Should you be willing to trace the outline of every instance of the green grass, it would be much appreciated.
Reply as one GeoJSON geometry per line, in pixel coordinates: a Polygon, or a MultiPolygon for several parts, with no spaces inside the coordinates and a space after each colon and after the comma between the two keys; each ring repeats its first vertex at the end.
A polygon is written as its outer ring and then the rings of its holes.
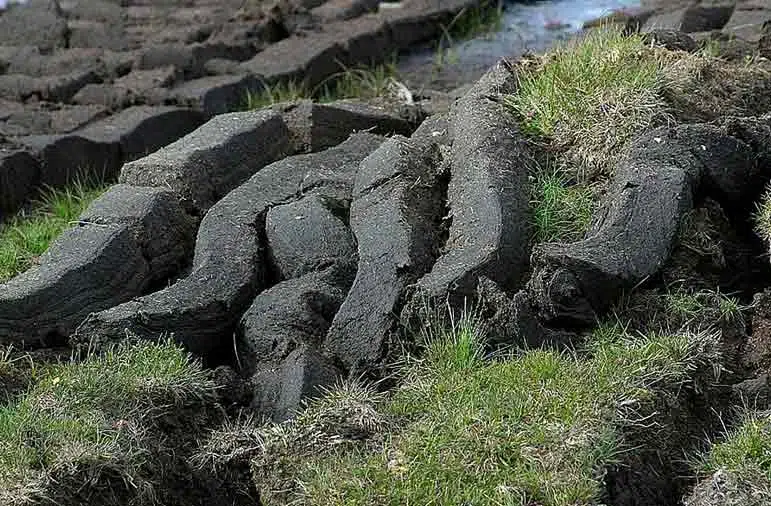
{"type": "Polygon", "coordinates": [[[106,190],[106,186],[97,185],[76,184],[62,190],[48,190],[34,203],[30,211],[20,213],[6,222],[0,224],[0,284],[33,266],[37,258],[45,252],[53,240],[69,227],[94,199],[106,190]]]}
{"type": "Polygon", "coordinates": [[[702,479],[687,503],[688,506],[762,506],[771,502],[771,413],[767,412],[747,411],[738,427],[728,431],[723,440],[714,444],[709,451],[696,457],[692,463],[695,470],[702,479]]]}
{"type": "Polygon", "coordinates": [[[743,474],[755,475],[760,474],[771,480],[771,413],[758,413],[754,412],[746,415],[743,421],[736,430],[729,433],[724,441],[714,444],[700,467],[702,471],[711,473],[722,470],[743,474]]]}
{"type": "Polygon", "coordinates": [[[755,232],[771,247],[771,187],[769,187],[761,198],[757,205],[753,217],[755,232]]]}
{"type": "Polygon", "coordinates": [[[247,94],[246,103],[246,109],[251,110],[285,102],[290,102],[302,99],[310,99],[321,102],[332,102],[336,100],[352,98],[368,99],[385,96],[388,92],[390,83],[396,77],[396,68],[393,62],[366,68],[344,68],[338,73],[331,76],[315,87],[310,88],[304,84],[293,81],[267,86],[263,92],[255,94],[247,94]]]}
{"type": "MultiPolygon", "coordinates": [[[[725,332],[732,334],[744,331],[749,306],[743,304],[740,300],[719,291],[693,289],[676,283],[668,288],[640,288],[627,293],[617,301],[611,312],[618,324],[641,333],[662,332],[671,332],[674,328],[679,333],[699,334],[706,333],[716,333],[721,335],[725,332]]],[[[732,380],[736,371],[731,364],[724,369],[721,362],[715,361],[716,369],[711,374],[732,380]]]]}
{"type": "Polygon", "coordinates": [[[538,169],[531,181],[531,205],[533,209],[534,231],[535,242],[572,242],[582,239],[589,227],[596,204],[596,198],[592,189],[588,184],[575,181],[568,172],[558,169],[538,169]]]}
{"type": "Polygon", "coordinates": [[[320,102],[330,102],[345,98],[372,98],[384,96],[389,90],[389,84],[396,75],[396,68],[394,63],[379,65],[369,69],[356,68],[348,69],[344,72],[327,80],[320,85],[319,98],[320,102]]]}
{"type": "Polygon", "coordinates": [[[720,57],[721,52],[721,48],[720,41],[711,39],[703,42],[703,43],[699,49],[700,54],[706,57],[711,58],[715,58],[720,57]]]}
{"type": "Polygon", "coordinates": [[[551,160],[548,168],[539,168],[532,176],[531,199],[535,242],[570,242],[582,239],[590,225],[592,217],[602,191],[625,144],[637,134],[668,117],[668,106],[661,92],[666,82],[663,59],[658,51],[645,45],[640,35],[625,36],[620,26],[609,26],[587,32],[582,38],[571,41],[542,56],[520,61],[517,93],[506,98],[506,103],[517,115],[526,134],[537,140],[551,160]]]}
{"type": "Polygon", "coordinates": [[[747,307],[742,305],[737,299],[723,294],[718,291],[700,291],[672,290],[662,295],[664,310],[671,319],[685,326],[694,323],[701,324],[707,322],[713,325],[722,322],[731,322],[743,318],[742,313],[747,307]]]}
{"type": "Polygon", "coordinates": [[[161,416],[212,396],[213,385],[198,362],[192,362],[185,352],[171,343],[142,342],[134,345],[122,345],[101,355],[93,355],[81,362],[72,362],[46,366],[37,372],[33,385],[26,394],[9,404],[0,406],[0,500],[3,504],[25,504],[42,494],[55,494],[72,487],[80,487],[84,477],[89,476],[93,485],[105,476],[118,476],[140,496],[152,493],[152,483],[141,471],[153,449],[145,446],[147,424],[161,416]]]}
{"type": "MultiPolygon", "coordinates": [[[[553,169],[534,175],[534,208],[536,240],[575,240],[585,232],[590,213],[631,140],[651,128],[673,122],[711,121],[720,116],[754,114],[753,110],[768,110],[771,72],[762,64],[731,63],[711,56],[709,49],[693,54],[651,46],[643,42],[642,34],[624,35],[621,26],[610,25],[593,30],[556,48],[544,55],[521,59],[518,65],[518,90],[506,98],[506,103],[519,119],[522,129],[552,161],[553,169]]],[[[768,240],[771,236],[771,205],[767,196],[757,213],[758,232],[768,240]]]]}
{"type": "Polygon", "coordinates": [[[275,104],[294,101],[302,99],[308,98],[309,93],[305,87],[293,81],[286,83],[281,83],[271,86],[265,86],[264,90],[259,93],[255,93],[247,92],[246,98],[245,109],[250,110],[258,109],[275,104]]]}
{"type": "Polygon", "coordinates": [[[480,341],[472,325],[459,325],[455,332],[429,342],[422,359],[410,363],[401,386],[388,397],[367,398],[367,392],[359,388],[353,402],[338,408],[334,423],[318,423],[320,406],[330,404],[329,400],[314,401],[296,421],[258,430],[265,451],[255,460],[255,478],[265,504],[351,505],[514,505],[567,506],[598,503],[603,493],[602,472],[625,458],[624,431],[634,431],[634,421],[648,414],[647,407],[662,390],[674,392],[688,382],[692,372],[714,357],[712,335],[684,333],[631,336],[619,326],[604,325],[591,337],[587,356],[534,349],[503,360],[484,361],[480,341]],[[339,430],[343,419],[345,429],[369,421],[367,430],[339,430]]]}
{"type": "Polygon", "coordinates": [[[582,180],[590,179],[598,174],[608,171],[607,165],[621,147],[633,136],[661,119],[666,113],[667,105],[660,93],[665,83],[663,68],[664,64],[657,52],[646,46],[639,35],[624,36],[620,27],[606,27],[588,32],[585,36],[561,46],[544,56],[521,66],[518,92],[508,98],[508,104],[521,117],[524,130],[531,135],[548,138],[574,166],[576,174],[582,180]]]}

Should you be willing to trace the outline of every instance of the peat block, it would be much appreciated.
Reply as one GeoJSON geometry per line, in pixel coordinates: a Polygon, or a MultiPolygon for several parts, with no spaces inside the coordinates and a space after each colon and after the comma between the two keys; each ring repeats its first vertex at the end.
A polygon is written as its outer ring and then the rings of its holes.
{"type": "Polygon", "coordinates": [[[441,158],[437,144],[414,144],[404,137],[394,136],[384,143],[362,162],[356,181],[350,217],[350,224],[358,244],[359,263],[356,277],[348,296],[335,317],[324,345],[326,351],[347,369],[371,370],[383,359],[390,339],[397,328],[398,318],[408,287],[428,270],[438,254],[439,242],[439,225],[444,209],[444,193],[438,171],[441,158]]]}
{"type": "Polygon", "coordinates": [[[334,148],[318,153],[292,156],[269,165],[255,174],[246,182],[226,195],[206,213],[199,228],[191,272],[188,276],[162,290],[89,316],[73,337],[73,343],[97,345],[125,338],[126,330],[140,337],[156,339],[164,335],[170,335],[192,352],[206,355],[224,347],[232,348],[232,337],[237,322],[257,294],[268,287],[269,269],[265,231],[265,217],[271,207],[296,200],[302,183],[308,173],[316,169],[319,165],[332,167],[358,163],[382,142],[382,138],[369,134],[359,134],[334,148]]]}
{"type": "Polygon", "coordinates": [[[40,258],[38,264],[0,287],[0,343],[44,343],[59,340],[69,335],[90,312],[108,308],[142,294],[147,287],[178,271],[189,255],[193,237],[193,222],[183,211],[178,201],[170,191],[152,188],[141,188],[118,185],[96,200],[80,218],[79,225],[64,232],[40,258]]]}

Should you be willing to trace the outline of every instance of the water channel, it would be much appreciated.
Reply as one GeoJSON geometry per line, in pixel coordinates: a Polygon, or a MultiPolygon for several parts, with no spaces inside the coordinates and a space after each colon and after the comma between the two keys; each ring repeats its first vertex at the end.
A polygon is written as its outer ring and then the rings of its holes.
{"type": "Polygon", "coordinates": [[[639,6],[638,0],[542,0],[538,1],[505,2],[501,18],[494,31],[470,40],[455,42],[445,38],[439,50],[436,45],[421,50],[401,58],[398,65],[399,74],[410,88],[417,91],[422,89],[449,90],[477,79],[502,56],[514,58],[527,51],[540,52],[580,31],[585,22],[600,17],[618,9],[639,6]]]}

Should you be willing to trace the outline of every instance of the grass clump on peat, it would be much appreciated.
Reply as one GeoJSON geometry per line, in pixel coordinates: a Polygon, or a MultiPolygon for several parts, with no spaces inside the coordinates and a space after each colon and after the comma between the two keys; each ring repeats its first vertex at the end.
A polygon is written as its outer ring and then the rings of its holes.
{"type": "Polygon", "coordinates": [[[180,416],[213,399],[214,386],[207,373],[182,350],[172,343],[141,342],[133,345],[121,345],[102,354],[87,357],[84,361],[48,365],[37,372],[33,383],[25,394],[0,407],[0,503],[10,505],[39,505],[44,499],[63,504],[106,504],[116,497],[129,498],[132,505],[154,504],[156,487],[164,472],[164,459],[169,462],[171,457],[162,454],[167,443],[154,424],[164,416],[180,416]]]}
{"type": "Polygon", "coordinates": [[[520,119],[523,131],[537,142],[549,158],[548,163],[536,169],[532,177],[532,202],[534,221],[534,240],[538,242],[551,241],[573,242],[582,239],[589,227],[602,187],[607,181],[611,167],[625,144],[639,132],[667,118],[666,103],[660,92],[665,82],[662,70],[663,63],[654,49],[647,47],[639,35],[625,35],[621,27],[610,26],[595,30],[544,55],[520,61],[517,92],[507,98],[507,103],[520,119]]]}
{"type": "Polygon", "coordinates": [[[729,61],[703,53],[690,54],[679,52],[666,52],[659,50],[667,62],[664,68],[667,84],[661,91],[676,120],[680,122],[690,122],[709,121],[728,116],[757,116],[771,110],[771,66],[767,60],[750,57],[739,61],[729,61]]]}
{"type": "Polygon", "coordinates": [[[671,321],[676,322],[681,326],[706,325],[717,325],[722,322],[729,323],[743,319],[743,311],[748,308],[742,305],[737,299],[722,294],[718,291],[691,291],[678,289],[669,291],[661,296],[663,303],[665,316],[671,321]]]}
{"type": "Polygon", "coordinates": [[[771,187],[768,187],[758,203],[753,218],[755,231],[765,243],[767,245],[771,248],[771,187]]]}
{"type": "Polygon", "coordinates": [[[702,464],[702,470],[711,473],[722,469],[733,472],[765,475],[766,479],[771,479],[771,413],[753,413],[746,414],[744,419],[737,429],[729,433],[724,441],[716,443],[707,455],[702,464]]]}
{"type": "Polygon", "coordinates": [[[653,413],[652,404],[660,396],[675,396],[690,380],[692,372],[714,359],[714,337],[707,333],[681,333],[632,336],[618,326],[604,326],[590,337],[587,355],[547,350],[531,350],[490,362],[483,357],[482,342],[473,325],[460,324],[455,331],[428,341],[422,359],[408,359],[400,386],[390,394],[377,393],[360,385],[337,390],[311,403],[297,418],[282,424],[248,428],[254,439],[252,469],[264,504],[351,505],[453,504],[566,506],[580,504],[598,504],[603,500],[605,471],[624,460],[628,431],[651,429],[648,423],[636,424],[653,413]]]}
{"type": "Polygon", "coordinates": [[[0,224],[0,284],[33,266],[37,258],[45,252],[53,240],[72,224],[94,199],[106,190],[106,185],[91,185],[78,183],[63,189],[49,189],[33,204],[31,210],[22,212],[0,224]]]}

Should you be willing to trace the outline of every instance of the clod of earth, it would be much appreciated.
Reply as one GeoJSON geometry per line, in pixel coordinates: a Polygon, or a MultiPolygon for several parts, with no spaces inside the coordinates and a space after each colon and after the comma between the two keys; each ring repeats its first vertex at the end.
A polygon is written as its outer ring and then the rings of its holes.
{"type": "Polygon", "coordinates": [[[325,204],[325,200],[330,200],[329,195],[320,195],[316,192],[308,195],[298,201],[274,207],[269,210],[266,217],[266,235],[270,258],[278,275],[281,280],[299,277],[307,273],[316,271],[331,263],[349,260],[356,257],[356,244],[353,236],[343,220],[334,214],[335,206],[345,205],[346,202],[332,202],[331,210],[325,204]]]}
{"type": "Polygon", "coordinates": [[[296,413],[302,406],[301,402],[306,398],[318,396],[321,392],[319,388],[333,385],[343,373],[332,360],[322,354],[321,346],[332,322],[353,282],[356,266],[351,260],[341,260],[320,271],[309,273],[297,278],[284,281],[258,295],[242,318],[236,331],[238,353],[241,358],[241,375],[251,376],[249,381],[253,391],[252,407],[258,412],[277,420],[283,420],[296,413]]]}
{"type": "Polygon", "coordinates": [[[351,228],[357,240],[359,264],[353,285],[331,325],[323,347],[348,370],[366,371],[378,365],[398,327],[396,318],[404,302],[408,287],[427,271],[435,259],[439,248],[438,223],[442,216],[444,191],[438,170],[441,154],[437,144],[419,144],[400,136],[393,136],[362,161],[356,178],[350,216],[351,228]]]}

